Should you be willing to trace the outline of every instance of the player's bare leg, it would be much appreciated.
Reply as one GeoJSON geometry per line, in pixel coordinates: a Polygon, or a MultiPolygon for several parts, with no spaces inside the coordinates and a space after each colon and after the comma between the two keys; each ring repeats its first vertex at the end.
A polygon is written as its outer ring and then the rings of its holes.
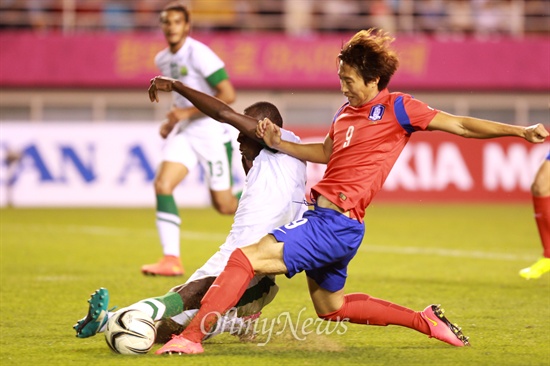
{"type": "Polygon", "coordinates": [[[176,315],[172,313],[170,317],[164,317],[156,323],[157,332],[156,343],[165,343],[169,341],[173,335],[180,334],[188,323],[185,319],[186,317],[190,320],[194,315],[195,313],[184,314],[191,309],[198,309],[200,306],[200,301],[216,277],[206,277],[198,280],[194,281],[174,287],[170,291],[178,294],[181,298],[183,306],[183,311],[176,315]],[[172,318],[178,318],[178,321],[173,320],[172,318]]]}
{"type": "Polygon", "coordinates": [[[233,194],[231,189],[226,189],[228,190],[216,191],[210,190],[211,200],[214,207],[220,214],[231,215],[235,213],[237,209],[238,203],[238,198],[233,194]]]}

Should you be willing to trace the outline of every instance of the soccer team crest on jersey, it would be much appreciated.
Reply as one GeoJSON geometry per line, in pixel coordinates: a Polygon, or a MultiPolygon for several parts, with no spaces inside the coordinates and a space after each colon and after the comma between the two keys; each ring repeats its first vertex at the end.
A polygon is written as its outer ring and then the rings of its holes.
{"type": "Polygon", "coordinates": [[[185,66],[178,67],[180,66],[176,63],[171,63],[170,66],[170,73],[172,78],[177,79],[181,76],[187,76],[188,74],[188,68],[185,66]]]}
{"type": "Polygon", "coordinates": [[[174,79],[175,79],[179,78],[178,69],[178,64],[173,62],[171,63],[170,64],[170,76],[174,79]]]}
{"type": "Polygon", "coordinates": [[[382,119],[385,109],[385,107],[381,104],[377,104],[371,108],[370,113],[368,119],[373,121],[377,121],[382,119]]]}

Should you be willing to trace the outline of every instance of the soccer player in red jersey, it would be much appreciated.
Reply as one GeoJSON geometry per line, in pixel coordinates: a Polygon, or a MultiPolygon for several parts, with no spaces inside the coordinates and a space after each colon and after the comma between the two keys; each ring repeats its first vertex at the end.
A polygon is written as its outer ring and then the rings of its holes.
{"type": "Polygon", "coordinates": [[[535,219],[537,226],[543,249],[543,255],[539,260],[529,267],[523,269],[519,271],[520,276],[526,279],[537,279],[544,274],[550,272],[550,151],[541,164],[536,174],[531,187],[531,191],[533,202],[535,219]]]}
{"type": "Polygon", "coordinates": [[[429,305],[422,311],[415,311],[363,293],[344,294],[348,263],[355,255],[363,239],[365,209],[382,186],[391,169],[410,137],[415,131],[438,130],[469,138],[491,138],[503,136],[516,136],[533,143],[542,143],[549,134],[541,124],[526,127],[509,125],[475,118],[458,116],[435,110],[406,94],[389,92],[387,87],[398,66],[398,57],[390,46],[394,38],[381,31],[368,30],[359,32],[344,44],[338,56],[339,62],[338,72],[342,92],[349,100],[337,112],[327,136],[323,143],[297,144],[281,140],[280,129],[268,120],[259,121],[256,132],[269,147],[307,161],[327,164],[327,169],[321,181],[313,187],[314,209],[306,212],[301,219],[275,229],[255,244],[238,249],[233,252],[225,268],[201,301],[201,309],[186,330],[159,349],[156,354],[175,353],[203,353],[201,341],[220,315],[234,307],[254,274],[284,274],[289,278],[302,271],[306,272],[310,296],[320,319],[374,325],[398,325],[410,328],[455,346],[469,345],[468,338],[444,316],[438,305],[429,305]]]}

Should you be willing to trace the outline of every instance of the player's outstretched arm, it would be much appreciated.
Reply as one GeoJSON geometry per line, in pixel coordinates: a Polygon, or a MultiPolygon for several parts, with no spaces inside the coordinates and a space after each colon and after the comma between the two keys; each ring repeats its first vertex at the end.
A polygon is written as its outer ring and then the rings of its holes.
{"type": "Polygon", "coordinates": [[[261,137],[266,144],[267,145],[272,148],[305,161],[325,164],[329,161],[332,150],[332,139],[327,135],[323,143],[311,143],[305,144],[286,141],[281,138],[281,129],[266,117],[262,120],[258,121],[256,128],[256,136],[261,137]]]}
{"type": "Polygon", "coordinates": [[[528,127],[507,124],[470,117],[456,116],[443,112],[439,112],[433,119],[428,126],[428,130],[438,130],[458,135],[463,137],[472,138],[483,139],[508,136],[513,136],[523,138],[532,143],[543,143],[549,134],[542,124],[536,124],[528,127]]]}
{"type": "Polygon", "coordinates": [[[227,123],[233,126],[249,137],[257,141],[263,141],[256,136],[255,132],[257,121],[253,118],[236,112],[231,107],[221,100],[191,88],[177,80],[160,76],[151,79],[151,84],[148,91],[151,102],[159,101],[158,91],[170,92],[174,91],[188,99],[193,105],[203,113],[220,122],[227,123]]]}

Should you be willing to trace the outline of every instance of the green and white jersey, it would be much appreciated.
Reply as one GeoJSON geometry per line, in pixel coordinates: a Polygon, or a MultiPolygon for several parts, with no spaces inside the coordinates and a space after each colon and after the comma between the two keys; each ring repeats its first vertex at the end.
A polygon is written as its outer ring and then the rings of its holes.
{"type": "MultiPolygon", "coordinates": [[[[228,151],[231,139],[229,131],[231,127],[201,114],[189,121],[185,120],[179,121],[174,134],[170,134],[163,149],[162,161],[179,162],[191,170],[199,163],[206,173],[206,180],[210,189],[216,191],[225,190],[231,187],[230,153],[228,151]]],[[[173,53],[167,48],[158,53],[155,58],[155,63],[162,75],[178,79],[187,86],[213,96],[216,92],[215,86],[228,78],[223,61],[209,48],[204,44],[188,36],[183,45],[177,52],[173,53]]],[[[173,92],[173,104],[179,108],[191,107],[192,103],[178,93],[173,92]]]]}
{"type": "MultiPolygon", "coordinates": [[[[159,52],[155,58],[155,63],[162,75],[179,80],[186,85],[192,88],[213,96],[216,92],[214,87],[222,81],[228,79],[228,75],[226,71],[224,62],[207,46],[201,42],[190,37],[187,37],[182,47],[174,54],[167,48],[159,52]]],[[[182,96],[173,91],[173,103],[176,107],[181,108],[191,107],[192,103],[182,96]]],[[[208,117],[201,117],[191,123],[194,125],[204,125],[203,121],[208,122],[204,127],[212,125],[221,130],[224,128],[220,123],[212,120],[208,117]]]]}

